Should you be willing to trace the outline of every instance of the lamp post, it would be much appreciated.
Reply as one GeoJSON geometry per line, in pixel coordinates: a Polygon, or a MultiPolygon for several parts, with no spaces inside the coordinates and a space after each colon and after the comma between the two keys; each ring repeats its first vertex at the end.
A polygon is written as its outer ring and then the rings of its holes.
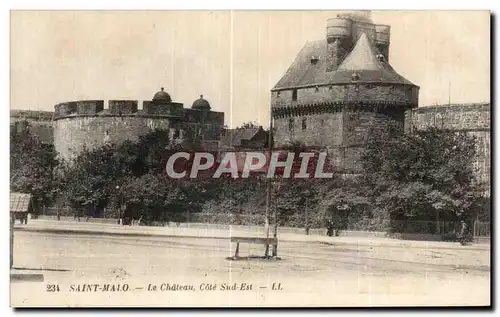
{"type": "MultiPolygon", "coordinates": [[[[273,215],[274,225],[274,232],[273,236],[275,241],[277,241],[278,231],[278,214],[277,216],[278,210],[278,206],[275,206],[273,215]]],[[[277,260],[278,258],[278,251],[277,244],[276,242],[273,246],[273,250],[272,254],[275,259],[277,260]]],[[[281,187],[281,183],[278,183],[277,190],[278,194],[281,187]]]]}
{"type": "Polygon", "coordinates": [[[15,214],[11,212],[10,213],[10,269],[12,269],[13,265],[13,258],[14,240],[14,230],[15,214]]]}
{"type": "MultiPolygon", "coordinates": [[[[119,198],[120,199],[119,202],[119,216],[117,222],[117,224],[121,224],[122,213],[122,209],[121,194],[119,198]]],[[[120,186],[118,185],[116,187],[118,195],[119,193],[120,186]]]]}
{"type": "Polygon", "coordinates": [[[310,228],[309,217],[308,202],[310,194],[310,192],[311,191],[308,190],[304,191],[305,197],[305,223],[306,235],[309,235],[310,228]]]}

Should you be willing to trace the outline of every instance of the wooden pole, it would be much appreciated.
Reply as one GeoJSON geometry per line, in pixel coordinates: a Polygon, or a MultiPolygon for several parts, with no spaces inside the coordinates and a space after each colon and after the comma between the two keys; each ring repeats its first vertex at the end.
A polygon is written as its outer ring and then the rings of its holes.
{"type": "MultiPolygon", "coordinates": [[[[270,133],[269,148],[270,156],[271,158],[273,148],[274,146],[274,138],[273,125],[272,112],[271,110],[270,119],[270,133]]],[[[277,237],[278,223],[277,215],[278,209],[276,208],[275,207],[273,216],[274,226],[274,234],[273,236],[275,241],[277,241],[277,237]]],[[[276,242],[273,246],[273,257],[277,257],[278,255],[277,243],[276,242]]],[[[269,196],[270,198],[271,187],[270,185],[269,190],[269,196]]],[[[279,189],[279,184],[278,187],[279,189]]]]}
{"type": "MultiPolygon", "coordinates": [[[[267,174],[266,176],[266,198],[265,219],[265,223],[266,239],[269,239],[270,233],[269,213],[271,198],[271,178],[267,177],[267,174]]],[[[272,124],[272,109],[269,114],[270,116],[270,122],[268,143],[269,159],[271,158],[272,152],[272,137],[273,133],[272,124]]],[[[265,256],[267,257],[269,253],[269,245],[267,245],[266,248],[265,252],[265,256]]]]}
{"type": "Polygon", "coordinates": [[[14,228],[15,214],[11,213],[10,214],[10,269],[12,269],[13,265],[13,258],[14,240],[14,228]]]}
{"type": "Polygon", "coordinates": [[[440,210],[436,209],[436,233],[439,234],[440,232],[440,226],[439,215],[439,211],[440,210]]]}
{"type": "Polygon", "coordinates": [[[305,221],[306,231],[306,235],[309,235],[309,222],[308,205],[308,197],[306,197],[305,204],[305,221]]]}
{"type": "MultiPolygon", "coordinates": [[[[269,213],[271,201],[272,179],[268,177],[267,180],[267,184],[266,207],[266,213],[265,217],[266,223],[266,238],[269,238],[270,234],[269,219],[269,213]]],[[[269,136],[268,143],[269,159],[271,159],[273,147],[273,126],[272,109],[270,109],[270,114],[269,136]]],[[[277,240],[277,211],[275,208],[273,219],[274,217],[274,239],[277,240]]],[[[273,243],[273,257],[277,256],[277,245],[273,243]]],[[[267,253],[268,249],[266,247],[266,257],[267,253]]]]}

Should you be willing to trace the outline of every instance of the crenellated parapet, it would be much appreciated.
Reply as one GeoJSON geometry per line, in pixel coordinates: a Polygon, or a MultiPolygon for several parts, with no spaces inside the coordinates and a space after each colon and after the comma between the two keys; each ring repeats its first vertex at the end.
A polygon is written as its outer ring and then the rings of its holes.
{"type": "Polygon", "coordinates": [[[182,117],[182,112],[186,110],[183,107],[182,103],[171,102],[167,104],[160,104],[153,101],[143,101],[143,112],[139,115],[144,116],[158,116],[177,117],[182,117]]]}
{"type": "Polygon", "coordinates": [[[142,101],[142,109],[139,109],[137,100],[108,100],[108,108],[104,108],[105,100],[80,100],[60,103],[55,105],[54,120],[58,120],[63,118],[76,117],[82,117],[103,116],[107,117],[112,116],[126,116],[151,117],[180,118],[184,116],[184,111],[191,109],[184,109],[182,103],[172,102],[165,104],[159,104],[152,101],[142,101]]]}
{"type": "Polygon", "coordinates": [[[54,120],[65,117],[86,116],[95,116],[103,110],[104,100],[81,100],[79,101],[73,101],[60,103],[55,106],[54,116],[54,120]]]}
{"type": "Polygon", "coordinates": [[[109,109],[109,113],[112,115],[132,115],[137,113],[138,109],[138,102],[135,100],[109,100],[108,105],[109,109]]]}
{"type": "Polygon", "coordinates": [[[354,110],[365,111],[368,109],[396,109],[405,110],[418,107],[418,95],[419,87],[402,84],[376,84],[364,83],[360,84],[350,83],[348,84],[315,86],[302,88],[297,90],[294,96],[292,90],[273,91],[271,94],[271,104],[272,112],[275,117],[294,115],[301,115],[305,111],[311,113],[329,113],[347,109],[352,110],[354,105],[354,110]]]}

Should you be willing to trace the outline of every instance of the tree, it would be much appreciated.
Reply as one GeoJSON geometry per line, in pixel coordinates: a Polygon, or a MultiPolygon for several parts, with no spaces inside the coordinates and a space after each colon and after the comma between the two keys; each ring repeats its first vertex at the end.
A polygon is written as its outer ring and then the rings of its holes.
{"type": "Polygon", "coordinates": [[[272,202],[272,212],[277,212],[278,221],[283,225],[289,225],[308,228],[311,227],[321,227],[325,224],[326,212],[326,208],[321,208],[320,204],[323,200],[328,188],[340,180],[338,173],[329,162],[329,158],[327,156],[321,172],[329,173],[333,173],[333,177],[324,179],[315,177],[315,173],[319,162],[319,152],[304,145],[296,142],[284,147],[282,154],[279,160],[282,161],[285,155],[294,154],[294,160],[292,166],[290,178],[283,178],[284,168],[276,168],[277,179],[273,181],[272,202]],[[301,153],[315,153],[308,161],[306,172],[310,176],[307,178],[293,178],[300,171],[303,160],[300,156],[301,153]]]}
{"type": "Polygon", "coordinates": [[[245,122],[240,125],[235,128],[237,129],[258,129],[260,126],[255,122],[245,122]]]}
{"type": "Polygon", "coordinates": [[[142,217],[146,224],[155,221],[161,221],[163,222],[172,221],[179,218],[185,208],[186,197],[181,187],[178,183],[168,179],[165,175],[148,173],[139,177],[133,177],[125,179],[119,191],[120,204],[125,212],[123,216],[133,219],[138,219],[142,217]]]}
{"type": "Polygon", "coordinates": [[[441,219],[455,220],[460,219],[469,219],[473,217],[474,206],[480,199],[482,186],[475,181],[475,171],[472,163],[475,158],[475,138],[464,133],[434,128],[417,131],[411,134],[399,134],[400,127],[393,125],[385,129],[372,134],[362,157],[365,172],[360,184],[364,184],[361,190],[370,196],[374,207],[374,214],[380,218],[384,218],[390,222],[394,220],[422,220],[435,221],[441,219]]]}
{"type": "Polygon", "coordinates": [[[11,133],[10,154],[10,178],[11,190],[26,193],[32,194],[35,205],[35,210],[39,210],[41,205],[51,205],[54,195],[54,185],[53,172],[57,165],[56,154],[53,144],[44,144],[35,136],[30,133],[29,129],[22,130],[24,131],[11,133]]]}
{"type": "Polygon", "coordinates": [[[88,214],[95,215],[96,209],[101,210],[106,207],[114,210],[116,215],[116,204],[117,188],[122,188],[135,177],[140,177],[147,174],[164,172],[169,154],[172,150],[168,130],[156,130],[139,138],[138,142],[126,141],[120,144],[107,144],[95,149],[83,149],[73,161],[65,163],[60,175],[59,180],[61,191],[65,193],[70,205],[75,209],[81,209],[88,214]]]}

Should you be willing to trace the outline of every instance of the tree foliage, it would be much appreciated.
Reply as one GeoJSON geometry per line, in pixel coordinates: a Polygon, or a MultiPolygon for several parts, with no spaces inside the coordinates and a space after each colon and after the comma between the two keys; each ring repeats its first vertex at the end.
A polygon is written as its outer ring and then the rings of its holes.
{"type": "MultiPolygon", "coordinates": [[[[292,169],[292,176],[300,170],[301,164],[300,153],[315,152],[315,156],[310,159],[306,171],[311,176],[307,178],[282,178],[284,168],[278,168],[278,178],[272,181],[269,214],[271,218],[275,211],[280,225],[307,227],[324,227],[326,219],[331,219],[345,227],[348,223],[358,229],[381,230],[390,226],[394,219],[436,220],[436,214],[442,219],[459,219],[471,217],[479,204],[482,187],[475,182],[472,162],[475,155],[475,139],[462,133],[432,129],[404,135],[398,125],[392,125],[384,129],[377,129],[371,133],[362,156],[364,172],[354,177],[345,177],[326,161],[322,171],[334,173],[333,178],[319,179],[314,177],[318,163],[319,153],[296,142],[282,149],[283,156],[294,152],[295,157],[292,169]]],[[[202,212],[209,215],[212,221],[237,224],[261,224],[264,218],[267,198],[267,179],[257,172],[246,179],[233,179],[228,173],[217,179],[212,178],[217,162],[211,169],[199,173],[197,178],[170,179],[165,173],[165,167],[172,154],[179,151],[188,152],[196,149],[192,146],[176,144],[169,139],[168,131],[158,130],[140,138],[136,143],[128,141],[118,145],[109,144],[97,149],[84,150],[73,163],[61,165],[57,178],[61,194],[69,199],[71,206],[89,211],[106,208],[108,217],[116,217],[120,215],[137,219],[141,217],[146,224],[156,221],[182,221],[188,212],[193,213],[202,212]]],[[[179,167],[190,172],[192,161],[178,160],[179,167]]]]}
{"type": "Polygon", "coordinates": [[[369,196],[373,204],[375,212],[391,219],[405,219],[435,220],[439,217],[450,220],[470,218],[475,211],[475,204],[480,200],[482,186],[475,181],[475,173],[473,163],[476,153],[475,138],[464,133],[433,128],[417,131],[411,134],[404,134],[400,133],[397,126],[390,127],[373,134],[368,142],[363,158],[365,172],[361,180],[362,191],[369,196]]]}
{"type": "Polygon", "coordinates": [[[239,129],[251,129],[249,128],[258,129],[260,126],[255,122],[251,121],[249,122],[245,122],[236,127],[237,131],[239,129]]]}
{"type": "Polygon", "coordinates": [[[21,132],[13,131],[10,137],[10,177],[11,191],[14,191],[32,194],[37,210],[42,205],[48,205],[52,202],[55,193],[54,189],[55,181],[53,177],[53,172],[58,164],[56,157],[56,152],[52,144],[43,144],[37,137],[30,133],[29,129],[23,129],[21,132]]]}

